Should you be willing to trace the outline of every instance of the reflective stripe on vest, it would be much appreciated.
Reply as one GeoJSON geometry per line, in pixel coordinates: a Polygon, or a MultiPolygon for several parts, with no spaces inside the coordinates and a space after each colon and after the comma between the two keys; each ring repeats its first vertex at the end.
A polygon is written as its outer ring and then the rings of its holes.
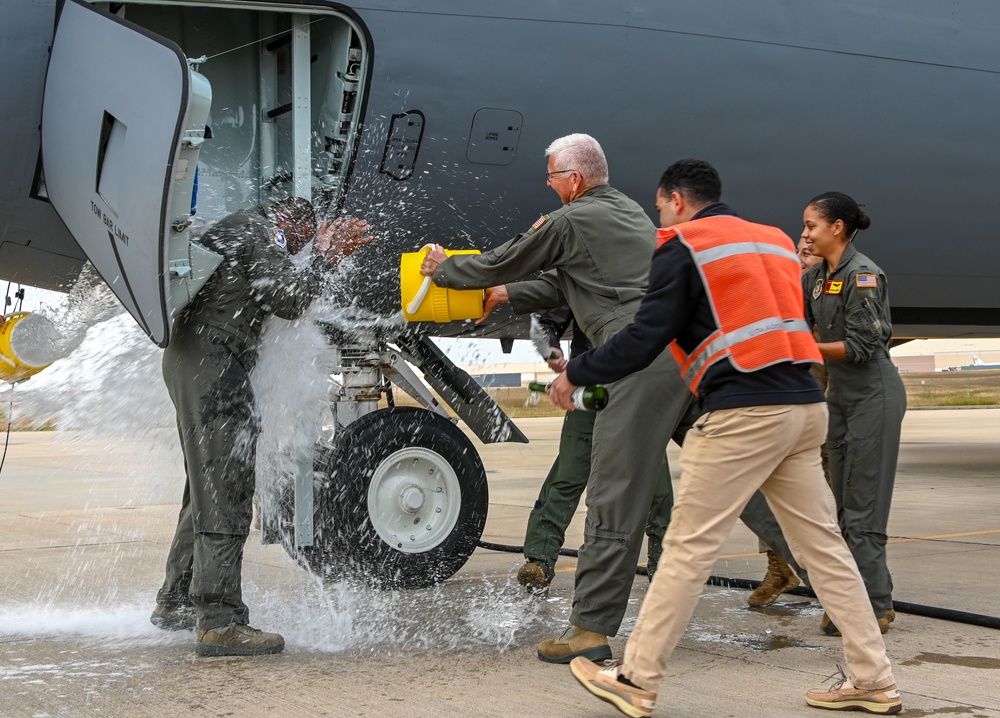
{"type": "Polygon", "coordinates": [[[798,266],[798,258],[796,253],[785,248],[766,243],[754,242],[737,242],[699,251],[696,261],[699,265],[740,254],[758,253],[763,254],[772,254],[794,260],[798,266]]]}
{"type": "Polygon", "coordinates": [[[804,303],[800,280],[800,265],[789,238],[776,228],[755,224],[730,216],[699,219],[660,231],[659,244],[675,239],[688,248],[699,271],[718,328],[704,340],[689,355],[674,341],[670,345],[684,378],[695,393],[705,372],[713,364],[727,357],[736,370],[749,372],[782,362],[822,362],[815,340],[804,318],[804,303]]]}
{"type": "Polygon", "coordinates": [[[716,331],[703,341],[692,353],[682,367],[682,375],[689,384],[706,369],[708,365],[721,358],[720,352],[729,349],[739,343],[769,332],[777,331],[794,332],[809,332],[808,323],[804,320],[792,319],[768,318],[753,323],[726,334],[716,331]]]}

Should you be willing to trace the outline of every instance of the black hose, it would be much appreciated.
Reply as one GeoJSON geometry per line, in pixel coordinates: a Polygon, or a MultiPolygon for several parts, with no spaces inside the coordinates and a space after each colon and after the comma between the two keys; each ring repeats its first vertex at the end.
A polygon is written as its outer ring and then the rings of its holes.
{"type": "MultiPolygon", "coordinates": [[[[896,612],[996,629],[1000,629],[1000,617],[973,613],[951,609],[899,601],[893,601],[893,608],[896,612]]],[[[707,585],[731,588],[754,590],[760,585],[762,581],[715,576],[710,576],[706,582],[707,585]]],[[[477,546],[489,550],[512,553],[523,553],[523,546],[515,546],[479,541],[477,546]]],[[[816,598],[816,594],[809,588],[802,586],[785,592],[792,595],[816,598]]],[[[559,555],[573,557],[579,557],[579,550],[560,548],[559,555]]],[[[636,575],[649,575],[645,566],[637,566],[636,575]]]]}

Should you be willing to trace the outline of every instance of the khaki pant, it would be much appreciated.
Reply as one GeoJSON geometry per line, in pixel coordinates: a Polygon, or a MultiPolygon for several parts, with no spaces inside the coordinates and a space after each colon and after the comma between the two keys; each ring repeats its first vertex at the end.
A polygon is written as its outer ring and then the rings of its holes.
{"type": "Polygon", "coordinates": [[[808,570],[814,590],[835,624],[841,629],[846,660],[855,685],[864,689],[884,688],[894,683],[883,640],[858,569],[839,531],[830,493],[821,472],[819,448],[826,436],[827,410],[823,403],[800,405],[770,405],[716,411],[703,415],[688,434],[681,455],[682,477],[664,547],[663,558],[642,606],[636,627],[625,650],[623,674],[645,690],[657,691],[671,655],[684,632],[723,543],[752,494],[759,488],[771,507],[798,561],[808,570]]]}

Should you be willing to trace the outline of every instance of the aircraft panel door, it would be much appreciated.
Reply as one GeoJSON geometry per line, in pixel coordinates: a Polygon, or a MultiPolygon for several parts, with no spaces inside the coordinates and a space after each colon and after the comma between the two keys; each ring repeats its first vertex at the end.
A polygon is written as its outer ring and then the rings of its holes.
{"type": "MultiPolygon", "coordinates": [[[[192,188],[196,158],[191,152],[202,140],[191,136],[189,109],[192,84],[211,95],[206,81],[191,72],[180,48],[172,42],[77,0],[66,0],[58,20],[46,79],[42,115],[42,158],[47,192],[52,204],[94,266],[142,328],[160,347],[168,344],[171,314],[167,240],[185,228],[189,206],[181,216],[173,217],[192,188]]],[[[193,104],[208,113],[204,97],[193,104]]]]}

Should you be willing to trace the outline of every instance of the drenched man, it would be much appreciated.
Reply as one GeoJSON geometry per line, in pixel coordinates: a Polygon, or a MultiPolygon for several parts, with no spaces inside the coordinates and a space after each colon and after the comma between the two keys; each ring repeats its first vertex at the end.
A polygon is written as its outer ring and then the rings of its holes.
{"type": "Polygon", "coordinates": [[[366,221],[345,218],[323,223],[317,233],[314,207],[305,199],[291,198],[270,206],[239,211],[215,224],[199,241],[224,258],[212,276],[174,322],[172,338],[162,358],[163,376],[176,412],[187,477],[182,506],[166,566],[166,577],[150,621],[166,630],[196,629],[196,654],[206,656],[270,654],[284,650],[283,636],[249,627],[249,611],[241,596],[241,570],[244,545],[250,528],[255,477],[255,449],[259,428],[250,381],[264,320],[270,313],[287,320],[299,316],[322,290],[324,273],[371,239],[366,221]],[[312,259],[306,267],[298,269],[290,258],[312,241],[312,259]]]}

